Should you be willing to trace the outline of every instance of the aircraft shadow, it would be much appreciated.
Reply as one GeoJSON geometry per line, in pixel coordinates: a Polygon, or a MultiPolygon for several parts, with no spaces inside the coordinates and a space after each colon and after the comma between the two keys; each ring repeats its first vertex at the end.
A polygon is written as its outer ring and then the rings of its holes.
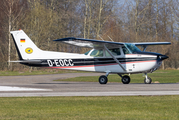
{"type": "MultiPolygon", "coordinates": [[[[95,83],[96,84],[100,84],[97,82],[64,82],[60,83],[34,83],[37,84],[87,84],[91,83],[91,84],[95,83]]],[[[128,83],[130,84],[116,83],[118,84],[127,85],[133,85],[131,84],[135,85],[139,84],[138,85],[140,84],[141,85],[157,85],[162,84],[160,85],[165,84],[179,84],[179,83],[153,83],[149,84],[141,83],[128,83]]],[[[116,84],[115,82],[110,82],[106,84],[104,85],[115,84],[116,84]]]]}
{"type": "Polygon", "coordinates": [[[77,82],[72,83],[74,82],[68,82],[70,83],[66,82],[64,83],[34,83],[37,84],[85,84],[83,83],[79,83],[81,82],[75,83],[77,82]]]}

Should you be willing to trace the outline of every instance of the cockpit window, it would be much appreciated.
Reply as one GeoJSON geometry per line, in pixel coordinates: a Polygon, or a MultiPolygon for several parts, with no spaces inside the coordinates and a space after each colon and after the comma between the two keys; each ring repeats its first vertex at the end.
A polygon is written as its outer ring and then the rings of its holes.
{"type": "MultiPolygon", "coordinates": [[[[129,49],[127,50],[130,50],[131,53],[140,52],[141,52],[141,50],[133,44],[127,43],[125,43],[125,47],[129,49]]],[[[128,54],[127,52],[126,54],[128,54]]],[[[123,49],[123,51],[124,51],[124,50],[123,49]]],[[[125,55],[125,52],[124,53],[125,55]]]]}
{"type": "MultiPolygon", "coordinates": [[[[121,55],[120,48],[116,48],[112,49],[109,49],[110,52],[115,56],[121,55]]],[[[111,55],[106,51],[105,50],[106,57],[110,57],[111,55]]]]}
{"type": "Polygon", "coordinates": [[[87,52],[83,54],[88,55],[91,50],[87,51],[89,52],[87,52]]]}
{"type": "Polygon", "coordinates": [[[124,54],[130,54],[129,50],[124,46],[122,48],[124,54]]]}
{"type": "Polygon", "coordinates": [[[90,55],[90,56],[97,57],[103,57],[103,50],[93,50],[90,55]]]}

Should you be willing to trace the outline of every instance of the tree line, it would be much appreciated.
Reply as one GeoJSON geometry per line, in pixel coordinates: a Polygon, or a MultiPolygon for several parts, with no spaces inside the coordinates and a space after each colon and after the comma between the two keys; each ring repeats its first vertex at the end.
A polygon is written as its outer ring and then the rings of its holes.
{"type": "Polygon", "coordinates": [[[159,42],[164,41],[173,43],[172,45],[166,46],[156,46],[148,47],[147,51],[157,52],[168,55],[169,59],[165,60],[162,65],[162,69],[173,68],[177,69],[179,66],[179,52],[178,48],[179,42],[179,1],[177,0],[107,0],[40,0],[1,0],[0,3],[0,70],[4,70],[27,69],[27,67],[14,63],[9,63],[10,60],[17,60],[18,56],[9,31],[23,29],[26,33],[35,43],[38,47],[44,50],[71,52],[78,52],[82,53],[86,51],[86,49],[75,47],[54,42],[51,40],[67,37],[77,37],[95,39],[103,39],[108,41],[123,42],[159,42]]]}

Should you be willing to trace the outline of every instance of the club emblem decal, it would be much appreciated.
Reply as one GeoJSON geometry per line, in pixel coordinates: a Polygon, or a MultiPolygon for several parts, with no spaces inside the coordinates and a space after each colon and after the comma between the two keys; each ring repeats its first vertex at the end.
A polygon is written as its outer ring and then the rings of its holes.
{"type": "Polygon", "coordinates": [[[33,49],[31,48],[26,48],[25,51],[27,54],[31,54],[33,51],[33,49]]]}

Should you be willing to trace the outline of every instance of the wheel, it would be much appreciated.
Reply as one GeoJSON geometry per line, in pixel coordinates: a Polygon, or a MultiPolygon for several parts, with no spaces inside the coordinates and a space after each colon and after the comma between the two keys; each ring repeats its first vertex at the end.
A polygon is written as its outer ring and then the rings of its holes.
{"type": "Polygon", "coordinates": [[[99,77],[99,83],[102,84],[106,84],[108,82],[108,78],[105,76],[103,75],[99,77]]]}
{"type": "Polygon", "coordinates": [[[146,84],[151,84],[152,80],[150,77],[147,77],[147,80],[145,77],[144,82],[146,84]]]}
{"type": "Polygon", "coordinates": [[[130,82],[130,77],[126,75],[124,76],[123,76],[121,81],[122,81],[123,84],[129,84],[130,82]]]}

